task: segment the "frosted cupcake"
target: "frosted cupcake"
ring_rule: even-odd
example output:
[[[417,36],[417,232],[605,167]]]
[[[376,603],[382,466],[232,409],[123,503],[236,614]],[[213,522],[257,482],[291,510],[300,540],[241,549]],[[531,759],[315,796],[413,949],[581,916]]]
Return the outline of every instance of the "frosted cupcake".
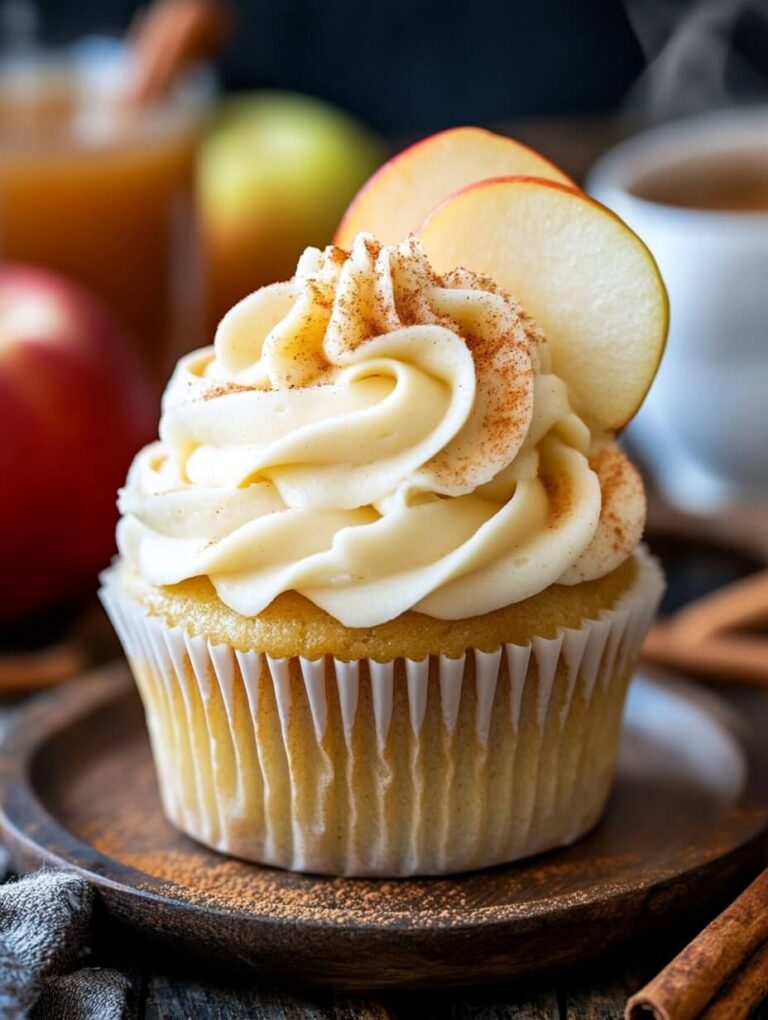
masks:
[[[102,598],[122,640],[145,705],[165,812],[175,825],[204,844],[253,861],[304,871],[351,875],[437,874],[489,866],[569,843],[597,823],[610,789],[625,691],[663,586],[657,565],[638,547],[646,513],[641,481],[606,429],[597,426],[561,374],[547,337],[511,295],[487,278],[460,267],[437,276],[416,238],[386,247],[363,233],[349,250],[306,250],[293,280],[259,290],[232,309],[218,328],[214,346],[182,358],[165,393],[159,441],[138,454],[120,498],[119,559],[105,577]]]

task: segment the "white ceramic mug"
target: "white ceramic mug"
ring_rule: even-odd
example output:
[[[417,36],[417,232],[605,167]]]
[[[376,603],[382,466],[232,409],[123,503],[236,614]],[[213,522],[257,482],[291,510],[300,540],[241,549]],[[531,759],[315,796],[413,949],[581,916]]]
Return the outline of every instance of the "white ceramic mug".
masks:
[[[759,153],[768,164],[768,106],[707,114],[647,131],[615,147],[597,163],[588,179],[587,190],[624,219],[648,245],[657,260],[670,294],[671,315],[669,341],[659,372],[643,407],[627,433],[655,474],[658,485],[667,496],[682,506],[701,510],[736,502],[768,503],[768,211],[734,212],[666,205],[633,195],[633,188],[649,174],[686,162],[733,152]]]

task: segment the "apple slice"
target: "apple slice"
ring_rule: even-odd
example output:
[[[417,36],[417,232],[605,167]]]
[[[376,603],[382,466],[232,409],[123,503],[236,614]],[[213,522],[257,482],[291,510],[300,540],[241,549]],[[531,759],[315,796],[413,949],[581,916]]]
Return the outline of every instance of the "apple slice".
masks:
[[[665,346],[668,324],[668,297],[657,266],[647,247],[621,219],[584,193],[551,181],[524,176],[481,181],[451,196],[430,214],[417,232],[433,267],[439,274],[460,266],[491,277],[538,321],[550,342],[554,369],[568,385],[577,410],[598,427],[619,430],[638,410],[653,380]]]
[[[350,249],[355,236],[362,231],[371,233],[384,244],[397,243],[418,227],[433,208],[451,194],[472,183],[485,179],[511,175],[532,175],[574,186],[570,179],[545,158],[517,141],[476,127],[459,127],[435,134],[417,143],[390,159],[361,188],[344,215],[334,237],[334,244]]]

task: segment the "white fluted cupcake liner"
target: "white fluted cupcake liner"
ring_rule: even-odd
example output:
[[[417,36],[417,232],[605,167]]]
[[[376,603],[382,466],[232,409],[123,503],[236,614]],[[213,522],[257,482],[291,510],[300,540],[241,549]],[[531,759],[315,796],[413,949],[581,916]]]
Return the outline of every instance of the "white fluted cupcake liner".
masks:
[[[170,821],[195,839],[225,853],[294,870],[334,874],[396,876],[449,873],[507,862],[574,841],[598,821],[611,788],[623,700],[643,640],[664,588],[659,565],[641,549],[636,580],[611,609],[550,639],[535,637],[526,645],[507,644],[492,652],[470,650],[460,658],[397,659],[389,662],[274,657],[215,644],[151,615],[121,590],[115,570],[104,574],[101,597],[126,652],[144,702],[165,811]]]

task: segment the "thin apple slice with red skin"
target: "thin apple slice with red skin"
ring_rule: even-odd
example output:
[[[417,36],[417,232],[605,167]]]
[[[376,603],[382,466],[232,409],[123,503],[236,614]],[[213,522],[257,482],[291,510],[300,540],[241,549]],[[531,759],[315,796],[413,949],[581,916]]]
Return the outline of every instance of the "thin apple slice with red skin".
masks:
[[[487,276],[520,302],[544,330],[552,352],[553,370],[566,381],[577,411],[599,428],[618,431],[636,414],[652,382],[665,347],[668,324],[668,297],[657,266],[647,247],[618,216],[580,191],[545,179],[518,176],[493,179],[474,184],[449,197],[429,215],[417,232],[433,267],[439,274],[459,266]]]
[[[396,244],[417,229],[431,210],[450,195],[470,184],[484,179],[513,175],[533,175],[575,187],[574,182],[543,156],[517,141],[477,127],[458,127],[429,136],[390,159],[363,185],[344,215],[334,237],[334,244],[349,249],[359,232],[371,233],[383,244]]]

